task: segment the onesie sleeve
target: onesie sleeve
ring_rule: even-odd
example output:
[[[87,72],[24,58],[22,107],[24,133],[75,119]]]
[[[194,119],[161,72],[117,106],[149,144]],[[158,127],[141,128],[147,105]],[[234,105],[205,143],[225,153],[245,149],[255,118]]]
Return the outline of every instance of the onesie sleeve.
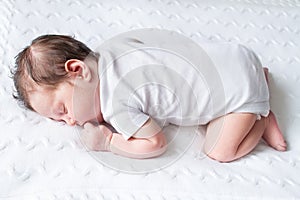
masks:
[[[123,105],[124,106],[120,106],[118,110],[116,110],[110,119],[110,124],[114,127],[117,132],[123,135],[126,140],[127,140],[131,137],[146,123],[149,118],[149,116],[141,111],[137,108],[135,108]]]
[[[137,131],[133,136],[133,137],[138,138],[149,138],[155,135],[161,131],[162,129],[150,116],[149,118],[145,124],[139,129]]]

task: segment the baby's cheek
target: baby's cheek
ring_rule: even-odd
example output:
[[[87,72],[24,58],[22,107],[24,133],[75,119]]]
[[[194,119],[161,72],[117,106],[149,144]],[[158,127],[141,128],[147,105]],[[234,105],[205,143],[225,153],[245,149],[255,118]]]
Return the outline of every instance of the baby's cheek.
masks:
[[[96,118],[95,113],[92,109],[84,105],[80,105],[75,107],[74,106],[73,113],[74,119],[79,122],[84,123],[93,119]]]

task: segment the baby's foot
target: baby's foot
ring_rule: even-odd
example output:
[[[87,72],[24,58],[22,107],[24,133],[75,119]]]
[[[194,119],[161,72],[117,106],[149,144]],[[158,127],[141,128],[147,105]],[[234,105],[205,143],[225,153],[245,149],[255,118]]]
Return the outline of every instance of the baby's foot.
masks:
[[[267,144],[274,148],[276,150],[280,151],[284,151],[287,149],[287,145],[282,133],[279,128],[274,114],[271,110],[270,113],[266,120],[268,120],[269,121],[263,135],[263,139],[265,140]]]

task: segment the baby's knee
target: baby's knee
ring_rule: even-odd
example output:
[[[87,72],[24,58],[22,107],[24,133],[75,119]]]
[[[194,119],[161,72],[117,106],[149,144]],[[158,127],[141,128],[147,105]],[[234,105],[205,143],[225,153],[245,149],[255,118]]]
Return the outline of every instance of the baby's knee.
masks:
[[[218,161],[222,163],[229,162],[233,161],[234,159],[235,158],[221,155],[210,154],[207,154],[207,156],[214,160]]]
[[[234,160],[235,160],[235,153],[232,151],[222,151],[222,152],[214,150],[208,149],[205,148],[204,151],[207,156],[212,159],[220,162],[230,162]]]

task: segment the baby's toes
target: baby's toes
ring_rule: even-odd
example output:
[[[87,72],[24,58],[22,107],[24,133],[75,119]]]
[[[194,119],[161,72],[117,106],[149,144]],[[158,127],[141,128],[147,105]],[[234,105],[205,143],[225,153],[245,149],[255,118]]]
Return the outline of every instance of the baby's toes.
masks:
[[[276,146],[276,150],[281,151],[286,151],[287,148],[286,145],[277,144],[279,145]]]

